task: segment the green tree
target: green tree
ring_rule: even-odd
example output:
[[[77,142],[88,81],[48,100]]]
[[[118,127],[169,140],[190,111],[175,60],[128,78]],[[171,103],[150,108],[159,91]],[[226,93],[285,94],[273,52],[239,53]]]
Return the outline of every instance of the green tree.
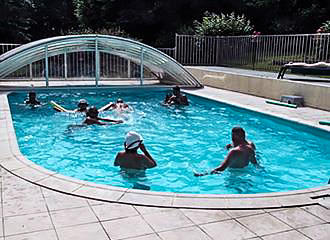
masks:
[[[32,20],[31,17],[31,13],[32,7],[29,1],[23,0],[1,0],[0,3],[0,42],[19,43],[23,43],[31,40],[31,34],[30,32]]]
[[[204,16],[200,22],[196,20],[194,23],[195,27],[195,33],[198,35],[204,35],[215,36],[219,35],[223,36],[230,35],[244,35],[251,34],[253,30],[253,26],[252,26],[250,21],[243,15],[235,15],[235,13],[228,14],[224,14],[218,15],[213,13],[205,12]]]
[[[59,35],[63,32],[65,32],[77,25],[77,20],[74,14],[74,6],[72,0],[31,0],[33,7],[32,16],[31,16],[33,20],[31,26],[31,33],[34,40],[42,38],[50,37]]]
[[[330,20],[326,21],[325,21],[317,31],[317,32],[322,33],[330,33]]]

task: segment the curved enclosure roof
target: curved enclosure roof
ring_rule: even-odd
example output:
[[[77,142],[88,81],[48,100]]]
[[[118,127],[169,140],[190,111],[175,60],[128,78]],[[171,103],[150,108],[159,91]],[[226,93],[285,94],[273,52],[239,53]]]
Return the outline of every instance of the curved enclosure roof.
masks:
[[[1,55],[0,58],[0,79],[4,78],[23,67],[41,60],[50,58],[62,54],[78,52],[94,52],[95,59],[99,58],[99,53],[107,53],[133,62],[140,65],[144,68],[148,69],[154,76],[156,76],[161,84],[174,84],[183,86],[202,87],[201,83],[180,64],[172,58],[160,51],[154,48],[136,41],[119,37],[104,35],[72,35],[70,36],[62,36],[44,39],[33,42],[23,45]],[[99,60],[95,60],[95,69],[100,65],[96,64]],[[95,74],[97,78],[97,69]]]

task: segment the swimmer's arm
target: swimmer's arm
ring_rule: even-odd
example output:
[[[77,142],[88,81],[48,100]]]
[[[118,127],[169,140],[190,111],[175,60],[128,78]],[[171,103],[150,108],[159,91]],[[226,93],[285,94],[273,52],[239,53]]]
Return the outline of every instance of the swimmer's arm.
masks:
[[[111,102],[106,105],[102,107],[98,110],[99,112],[103,111],[107,111],[108,110],[112,107],[113,107],[114,104],[115,103]]]
[[[182,104],[188,106],[189,104],[189,102],[187,96],[183,95],[182,98]]]
[[[115,124],[123,123],[123,121],[121,120],[115,120],[104,118],[98,118],[98,120],[106,121],[107,122],[111,122]]]
[[[218,174],[218,173],[223,171],[228,167],[230,163],[232,158],[235,157],[236,153],[236,151],[235,150],[231,150],[225,159],[221,164],[220,166],[211,171],[211,174]]]
[[[256,159],[255,152],[251,158],[250,157],[250,162],[255,165],[259,165]]]
[[[83,122],[89,125],[94,124],[103,125],[107,125],[107,123],[100,122],[98,119],[87,118],[89,119],[87,119]]]
[[[224,147],[228,150],[233,147],[233,144],[231,143],[228,144]]]
[[[145,144],[140,144],[140,148],[142,152],[143,152],[145,156],[144,155],[144,160],[146,164],[147,169],[148,168],[152,168],[158,165],[157,164],[156,162],[147,150],[144,145]]]
[[[228,167],[231,160],[236,154],[236,152],[235,150],[231,150],[228,155],[225,159],[221,164],[220,166],[214,169],[209,173],[208,172],[204,173],[194,173],[194,176],[203,176],[211,174],[218,174],[223,171]]]
[[[255,149],[256,151],[256,147],[254,143],[250,141],[249,143],[254,151]]]
[[[114,166],[120,166],[119,162],[120,160],[120,156],[119,158],[120,154],[119,152],[116,157],[114,162]]]

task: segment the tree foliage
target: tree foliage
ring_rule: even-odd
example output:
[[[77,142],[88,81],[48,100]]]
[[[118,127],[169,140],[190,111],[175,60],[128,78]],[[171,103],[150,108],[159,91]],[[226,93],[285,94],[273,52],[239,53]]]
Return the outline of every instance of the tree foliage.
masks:
[[[329,20],[325,22],[324,22],[318,30],[318,32],[323,33],[330,33],[330,20]]]
[[[0,34],[1,42],[10,42],[8,43],[18,42],[16,43],[25,42],[31,40],[31,34],[30,32],[33,21],[31,17],[31,12],[32,8],[31,4],[24,0],[0,0]]]
[[[330,11],[330,0],[324,0],[231,0],[123,0],[0,0],[0,42],[24,42],[57,35],[68,32],[71,28],[78,32],[87,29],[97,32],[103,29],[120,29],[134,38],[141,39],[148,44],[165,47],[173,46],[175,33],[190,33],[195,29],[194,20],[201,21],[206,11],[222,16],[228,16],[233,12],[237,13],[235,20],[241,21],[237,17],[244,14],[245,18],[250,20],[250,26],[254,25],[256,30],[266,34],[299,33],[314,33],[323,23],[329,19]],[[234,22],[230,25],[232,29],[239,29]],[[228,26],[223,25],[222,29],[226,29]],[[241,34],[235,30],[233,34]],[[208,30],[213,34],[214,30]],[[215,27],[219,28],[217,23]]]
[[[195,27],[195,31],[197,35],[221,36],[234,35],[244,35],[251,34],[253,30],[253,26],[251,24],[250,20],[246,19],[245,15],[237,15],[233,12],[229,14],[224,14],[222,13],[219,15],[213,13],[205,12],[204,16],[201,22],[196,20],[194,23]]]

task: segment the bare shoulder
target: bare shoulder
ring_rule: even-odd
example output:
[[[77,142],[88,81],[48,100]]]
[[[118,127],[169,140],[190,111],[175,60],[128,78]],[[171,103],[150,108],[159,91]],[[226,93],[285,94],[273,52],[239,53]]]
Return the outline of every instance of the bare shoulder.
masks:
[[[233,148],[229,151],[228,156],[231,157],[235,156],[243,151],[242,150],[242,149],[238,146]]]

